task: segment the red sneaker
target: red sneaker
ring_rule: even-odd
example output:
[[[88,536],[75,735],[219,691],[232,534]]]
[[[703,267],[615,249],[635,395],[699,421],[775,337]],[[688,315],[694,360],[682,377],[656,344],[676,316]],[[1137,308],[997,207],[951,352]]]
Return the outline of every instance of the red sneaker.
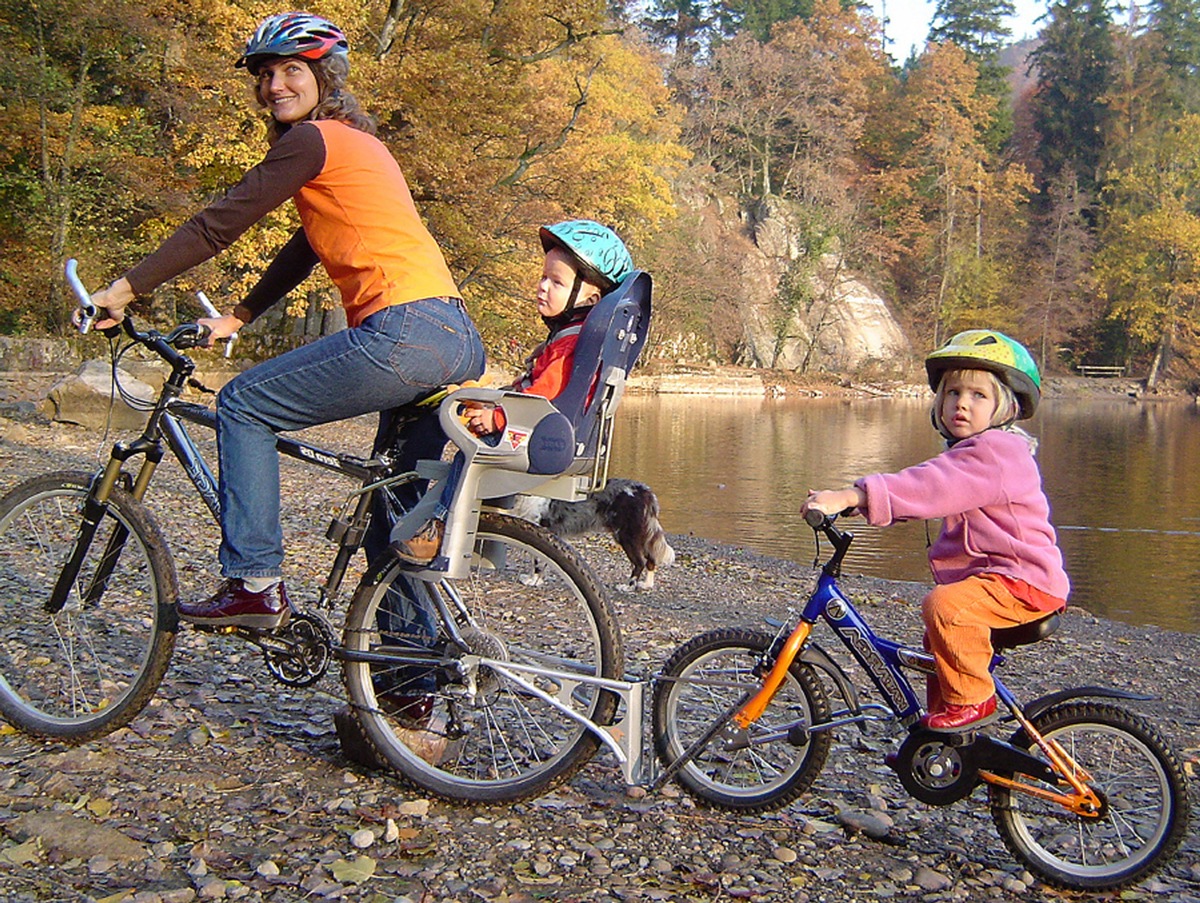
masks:
[[[996,716],[997,701],[995,695],[976,705],[960,705],[948,703],[938,711],[929,713],[922,717],[921,722],[929,730],[947,732],[958,732],[980,726],[993,720]]]
[[[273,629],[286,623],[289,616],[289,604],[285,588],[282,582],[267,590],[257,593],[246,591],[241,578],[229,578],[222,583],[215,594],[201,602],[177,602],[177,608],[180,619],[201,626],[234,626]]]

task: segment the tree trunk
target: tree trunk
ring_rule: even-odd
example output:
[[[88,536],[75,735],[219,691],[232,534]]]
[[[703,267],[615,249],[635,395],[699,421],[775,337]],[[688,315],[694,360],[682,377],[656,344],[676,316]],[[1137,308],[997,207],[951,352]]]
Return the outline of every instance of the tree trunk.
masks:
[[[1173,318],[1164,330],[1156,349],[1147,378],[1146,385],[1147,390],[1153,390],[1157,387],[1160,377],[1166,372],[1169,362],[1175,329],[1175,322]]]

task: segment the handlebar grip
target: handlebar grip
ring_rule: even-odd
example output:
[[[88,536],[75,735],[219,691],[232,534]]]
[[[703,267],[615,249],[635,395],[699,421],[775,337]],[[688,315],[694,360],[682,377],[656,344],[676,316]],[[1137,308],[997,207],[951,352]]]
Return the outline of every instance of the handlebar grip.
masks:
[[[809,526],[815,529],[822,527],[825,524],[827,517],[823,512],[815,509],[810,509],[804,513],[805,519]]]
[[[65,274],[66,280],[77,298],[79,308],[81,312],[81,318],[79,327],[81,334],[86,334],[90,329],[92,322],[98,317],[98,309],[91,302],[89,293],[78,276],[78,265],[76,259],[72,258],[66,261],[65,268]]]
[[[197,297],[208,316],[214,319],[218,319],[222,316],[203,291],[197,291]],[[226,342],[224,355],[227,359],[231,356],[232,348],[234,342],[238,337],[238,333],[236,332],[226,338]],[[207,342],[207,333],[204,337],[205,344]],[[210,329],[208,334],[212,334]]]

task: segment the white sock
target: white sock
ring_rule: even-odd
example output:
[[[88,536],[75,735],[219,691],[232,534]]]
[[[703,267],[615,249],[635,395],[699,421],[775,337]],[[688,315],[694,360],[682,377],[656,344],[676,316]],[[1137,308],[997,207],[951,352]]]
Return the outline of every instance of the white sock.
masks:
[[[262,593],[276,586],[281,582],[281,578],[277,577],[247,577],[242,579],[244,589],[249,592],[254,593]]]

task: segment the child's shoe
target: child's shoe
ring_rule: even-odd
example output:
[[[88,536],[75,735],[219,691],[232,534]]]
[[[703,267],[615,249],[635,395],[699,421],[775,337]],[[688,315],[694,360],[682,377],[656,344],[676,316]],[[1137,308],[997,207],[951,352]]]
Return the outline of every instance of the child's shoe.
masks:
[[[996,696],[994,695],[981,703],[972,705],[960,705],[948,703],[940,710],[922,716],[921,723],[930,730],[945,732],[959,732],[979,727],[995,719],[997,704]]]

